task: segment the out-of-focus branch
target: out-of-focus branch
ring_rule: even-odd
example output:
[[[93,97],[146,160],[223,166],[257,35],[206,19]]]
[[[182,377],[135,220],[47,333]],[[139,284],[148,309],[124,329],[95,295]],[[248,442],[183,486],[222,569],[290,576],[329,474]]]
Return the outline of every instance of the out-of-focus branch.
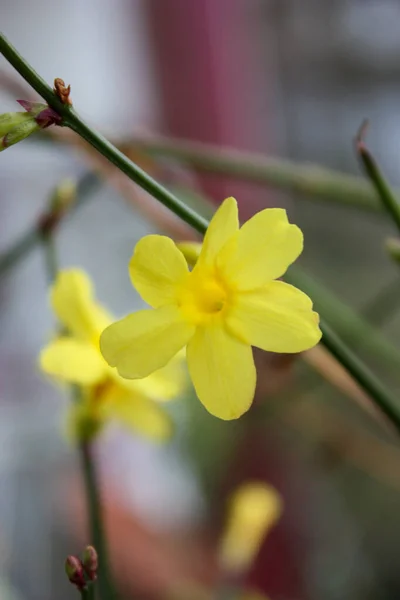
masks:
[[[49,233],[53,233],[64,219],[66,217],[89,199],[91,195],[98,187],[98,179],[95,175],[88,173],[83,176],[77,183],[75,188],[73,201],[62,205],[55,205],[45,211],[39,218],[35,225],[25,233],[7,250],[0,255],[0,276],[4,275],[41,242]]]
[[[181,163],[198,171],[252,182],[318,200],[369,211],[380,211],[382,208],[372,187],[360,177],[344,174],[317,165],[297,163],[264,155],[260,153],[245,152],[218,146],[151,135],[137,135],[126,141],[114,140],[115,145],[127,156],[136,162],[159,161],[163,159]],[[68,131],[46,130],[40,134],[43,139],[49,138],[62,143],[68,143],[72,140]],[[400,189],[395,192],[400,198]],[[37,134],[35,140],[39,139]]]
[[[377,210],[381,208],[374,191],[368,183],[359,177],[344,174],[312,164],[301,164],[256,153],[245,152],[213,145],[149,135],[136,135],[131,140],[121,141],[115,140],[114,144],[130,158],[140,163],[140,157],[145,160],[147,156],[156,159],[164,158],[184,163],[198,170],[249,181],[318,199],[368,210]],[[68,131],[50,130],[40,133],[42,138],[64,143],[71,142],[71,136]],[[0,85],[15,95],[16,89],[21,96],[23,87],[7,74],[0,72]],[[396,194],[400,197],[400,191]]]
[[[378,481],[400,491],[400,479],[399,470],[400,454],[396,445],[382,440],[375,435],[362,428],[353,424],[338,411],[324,404],[315,405],[310,397],[305,397],[297,402],[290,405],[287,410],[277,414],[277,418],[281,420],[290,427],[322,444],[330,453],[333,459],[338,459],[358,469]]]
[[[298,266],[293,265],[285,275],[285,281],[299,288],[312,298],[317,311],[324,316],[346,342],[351,342],[352,346],[357,348],[362,347],[372,355],[375,359],[379,359],[388,366],[397,367],[400,363],[400,352],[377,328],[369,324],[366,319],[338,298],[324,286]]]
[[[321,345],[318,346],[306,352],[302,353],[302,359],[326,381],[346,396],[351,399],[365,410],[377,421],[391,432],[393,432],[393,428],[391,423],[373,403],[370,397],[356,382],[342,365]]]
[[[130,151],[141,151],[145,154],[153,157],[171,159],[183,162],[201,171],[243,179],[318,199],[369,210],[379,210],[380,206],[373,189],[367,182],[358,177],[339,173],[329,169],[314,165],[300,164],[275,158],[271,158],[261,154],[239,151],[227,148],[222,148],[211,145],[150,136],[146,138],[138,136],[120,146],[129,155]]]

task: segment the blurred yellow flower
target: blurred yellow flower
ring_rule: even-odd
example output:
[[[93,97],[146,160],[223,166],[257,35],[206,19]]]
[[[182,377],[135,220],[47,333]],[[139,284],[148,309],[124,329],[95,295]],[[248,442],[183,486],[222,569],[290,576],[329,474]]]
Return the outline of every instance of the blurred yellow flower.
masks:
[[[228,511],[226,526],[220,545],[219,559],[222,570],[231,573],[240,573],[246,571],[253,563],[269,530],[273,527],[280,517],[282,512],[282,500],[279,494],[273,487],[261,482],[249,482],[239,487],[231,496]]]
[[[256,374],[251,345],[271,352],[294,353],[308,349],[317,344],[321,336],[317,314],[312,311],[312,302],[303,292],[278,280],[303,249],[303,237],[299,228],[289,223],[284,209],[266,209],[256,214],[239,229],[237,204],[234,198],[227,198],[213,217],[207,230],[199,257],[193,270],[189,271],[184,255],[168,237],[157,235],[146,236],[137,243],[130,264],[131,281],[143,299],[155,309],[139,311],[109,326],[103,333],[100,340],[101,350],[109,365],[116,367],[123,378],[134,379],[145,377],[163,366],[186,344],[189,372],[199,399],[211,414],[226,420],[240,417],[251,405],[255,390]]]
[[[61,381],[79,385],[81,392],[81,401],[73,404],[69,417],[69,431],[75,438],[86,439],[96,434],[109,420],[115,420],[134,431],[160,441],[168,439],[172,433],[172,420],[157,402],[172,399],[182,391],[185,379],[182,356],[178,356],[162,369],[141,380],[129,381],[119,376],[116,370],[109,367],[101,354],[99,346],[99,338],[103,329],[112,322],[113,318],[94,298],[91,281],[85,273],[78,269],[68,269],[59,273],[50,293],[51,305],[65,330],[40,352],[40,365],[43,371]]]

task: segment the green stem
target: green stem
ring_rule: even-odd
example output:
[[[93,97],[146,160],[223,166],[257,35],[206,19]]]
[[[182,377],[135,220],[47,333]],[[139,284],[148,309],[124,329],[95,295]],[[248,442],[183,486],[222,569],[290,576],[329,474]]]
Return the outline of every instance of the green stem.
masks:
[[[62,114],[65,107],[45,81],[20,54],[7,39],[4,34],[0,34],[0,51],[6,59],[16,70],[49,105],[60,114]]]
[[[95,600],[95,588],[96,584],[97,583],[93,582],[92,583],[88,585],[87,596],[87,600]]]
[[[61,105],[58,99],[53,92],[6,39],[4,35],[0,35],[0,50],[5,57],[24,78],[48,103],[54,109],[63,117],[64,124],[68,126],[90,143],[95,148],[129,177],[199,232],[204,233],[208,225],[208,221],[189,208],[162,186],[155,181],[126,157],[102,136],[94,131],[82,121],[76,113],[67,106]],[[326,325],[324,342],[331,351],[367,392],[392,420],[400,430],[400,415],[396,408],[396,403],[382,385],[378,379],[371,375],[361,361],[354,355]]]
[[[81,590],[80,589],[81,599],[84,600],[92,600],[93,597],[91,592],[91,588],[92,586],[88,587],[87,587]]]
[[[380,381],[360,359],[349,349],[329,326],[325,322],[321,322],[321,329],[323,333],[322,343],[331,353],[346,369],[350,374],[375,402],[386,416],[391,420],[396,427],[397,430],[400,434],[400,404],[398,398],[390,394],[390,393]]]
[[[64,124],[72,129],[132,180],[168,208],[189,225],[201,233],[207,228],[208,222],[151,177],[129,159],[103,136],[92,129],[72,110],[64,120]]]
[[[346,204],[372,209],[379,207],[373,193],[367,183],[355,177],[333,173],[329,170],[318,167],[297,166],[289,162],[279,161],[258,155],[236,153],[232,151],[220,151],[212,147],[165,141],[153,142],[135,141],[135,145],[149,153],[162,154],[188,161],[198,168],[244,178],[262,183],[267,183],[305,194],[320,196],[333,201],[342,201]],[[63,124],[69,127],[86,140],[135,182],[196,229],[200,231],[195,215],[172,194],[149,176],[102,136],[87,125],[70,106],[61,104],[52,90],[32,68],[3,35],[0,35],[0,50],[5,57],[25,79],[63,118]]]
[[[54,92],[9,42],[3,34],[0,34],[0,51],[3,55],[35,90],[40,95],[44,98],[51,108],[58,112],[63,119],[63,125],[69,127],[84,139],[110,161],[114,164],[132,180],[162,203],[191,226],[201,232],[207,228],[207,221],[199,218],[199,216],[165,188],[149,176],[141,169],[131,161],[105,138],[88,126],[70,106],[62,104]]]
[[[356,142],[356,148],[365,171],[376,191],[378,196],[386,210],[392,218],[400,232],[400,204],[385,179],[379,167],[374,158],[366,146],[363,139],[365,134],[366,124],[364,124],[360,131],[359,135]]]
[[[89,525],[92,538],[91,542],[97,552],[99,557],[98,578],[100,594],[102,600],[113,600],[117,597],[113,588],[109,565],[108,552],[103,527],[103,520],[101,510],[100,493],[94,461],[92,455],[92,450],[89,443],[82,442],[79,448],[86,491]]]

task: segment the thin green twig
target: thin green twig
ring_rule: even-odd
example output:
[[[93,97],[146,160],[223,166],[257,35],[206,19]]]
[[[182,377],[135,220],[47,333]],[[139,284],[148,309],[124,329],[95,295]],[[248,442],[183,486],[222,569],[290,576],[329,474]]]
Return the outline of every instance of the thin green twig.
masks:
[[[75,111],[64,105],[60,107],[60,103],[52,91],[8,41],[2,34],[0,40],[0,51],[4,56],[34,89],[47,101],[49,105],[63,117],[63,124],[69,127],[88,142],[130,178],[199,232],[204,234],[209,222],[189,208],[171,193],[145,173],[102,136],[94,131],[79,117]],[[400,432],[400,413],[397,409],[397,403],[381,383],[367,368],[345,345],[328,326],[324,325],[324,336],[322,341],[359,383],[382,409],[393,421]]]
[[[307,163],[301,164],[252,152],[242,151],[201,143],[152,135],[144,137],[135,135],[132,139],[112,142],[122,151],[134,149],[150,156],[168,158],[186,163],[201,171],[250,181],[293,192],[326,201],[368,210],[379,210],[381,207],[373,191],[362,178]],[[23,98],[23,90],[19,89],[14,80],[2,81],[3,86],[12,97],[17,93]],[[49,143],[66,143],[62,138],[49,137],[45,131],[36,133],[33,139]],[[36,72],[36,80],[43,91],[43,97],[49,99],[49,88]],[[400,197],[400,190],[395,190],[397,196]],[[18,54],[14,50],[14,61]]]
[[[379,198],[383,206],[389,214],[400,232],[400,204],[383,175],[377,163],[365,144],[365,136],[368,123],[364,122],[360,129],[359,133],[356,139],[356,150],[366,173],[374,187]]]
[[[62,124],[68,127],[74,131],[114,164],[132,180],[149,193],[191,226],[201,232],[207,228],[207,221],[199,217],[196,212],[191,210],[181,201],[165,188],[149,176],[114,146],[103,136],[89,127],[69,105],[62,104],[53,91],[11,44],[3,34],[0,34],[0,51],[3,55],[34,89],[40,95],[44,98],[51,108],[58,112],[62,118]]]

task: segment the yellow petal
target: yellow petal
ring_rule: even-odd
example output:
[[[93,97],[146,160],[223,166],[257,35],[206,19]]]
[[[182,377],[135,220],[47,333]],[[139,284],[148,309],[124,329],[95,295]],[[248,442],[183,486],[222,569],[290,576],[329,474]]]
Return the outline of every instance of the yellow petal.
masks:
[[[294,353],[306,350],[316,345],[322,336],[318,325],[319,319],[317,313],[313,312],[311,300],[302,292],[296,288],[280,281],[274,281],[258,291],[238,294],[236,301],[226,319],[227,326],[238,338],[264,350],[281,353]]]
[[[187,343],[194,332],[194,327],[183,321],[179,309],[173,305],[168,305],[157,309],[138,311],[111,325],[102,334],[100,340],[100,346],[102,354],[110,366],[116,367],[121,376],[130,379],[142,378],[165,366]]]
[[[129,265],[129,270],[132,283],[144,300],[155,308],[174,301],[176,297],[177,285],[181,284],[184,279],[188,274],[188,266],[182,253],[170,238],[158,235],[147,235],[137,243]]]
[[[226,243],[238,230],[239,225],[238,216],[238,210],[236,201],[233,197],[229,197],[222,203],[212,218],[204,238],[201,252],[199,257],[198,264],[212,264],[218,253]]]
[[[234,282],[237,288],[243,290],[249,290],[258,288],[272,280],[281,277],[285,272],[290,264],[294,262],[303,250],[303,236],[301,230],[296,226],[289,223],[287,219],[286,211],[282,209],[265,209],[255,215],[242,226],[235,240],[232,240],[217,259],[218,265],[228,279]]]
[[[41,351],[39,360],[41,368],[44,372],[68,382],[84,385],[90,385],[100,382],[107,374],[107,367],[99,351],[92,344],[66,337],[62,337],[50,343]]]
[[[190,267],[194,267],[199,257],[202,248],[202,244],[198,242],[176,242],[177,248],[181,251]]]
[[[134,433],[143,435],[155,441],[161,442],[169,440],[172,436],[173,432],[173,423],[171,418],[161,407],[154,402],[144,397],[139,393],[134,393],[123,387],[119,387],[116,385],[111,387],[103,397],[101,401],[101,414],[104,420],[113,420],[117,421]]]
[[[60,271],[52,288],[50,293],[50,297],[53,310],[61,322],[73,336],[86,340],[94,340],[101,332],[112,320],[111,316],[107,312],[101,305],[97,303],[93,297],[93,291],[90,279],[85,272],[79,269],[70,269]]]
[[[256,381],[256,374],[251,347],[240,342],[224,330],[222,326],[215,325],[207,327],[199,327],[187,347],[187,357],[189,372],[199,399],[211,414],[225,420],[236,419],[248,410],[253,400]]]
[[[113,369],[112,370],[118,378],[120,384],[139,393],[148,398],[158,402],[163,402],[171,400],[182,394],[187,384],[186,357],[186,353],[182,350],[164,367],[144,378],[132,380],[124,379]]]

